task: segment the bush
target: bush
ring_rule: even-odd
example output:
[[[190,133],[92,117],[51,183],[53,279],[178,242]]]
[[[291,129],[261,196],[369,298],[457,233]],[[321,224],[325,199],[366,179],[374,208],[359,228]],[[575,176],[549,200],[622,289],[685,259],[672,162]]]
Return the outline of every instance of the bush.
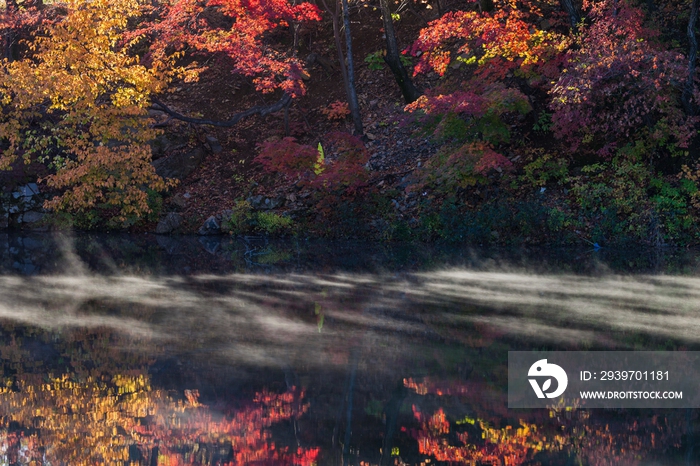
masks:
[[[222,231],[226,232],[232,235],[240,235],[254,233],[262,233],[268,235],[272,235],[290,232],[294,223],[291,218],[271,212],[253,212],[252,207],[247,201],[237,201],[230,216],[222,221]]]
[[[369,154],[361,140],[350,134],[339,132],[333,132],[325,136],[325,147],[319,143],[317,147],[298,143],[294,138],[286,138],[277,142],[269,142],[262,145],[260,153],[255,159],[269,172],[276,173],[281,172],[291,179],[299,179],[306,185],[328,191],[341,190],[354,191],[366,181],[367,173],[365,166],[369,159]]]
[[[698,190],[696,181],[691,178],[666,177],[654,172],[644,160],[648,157],[647,146],[639,142],[634,145],[630,144],[620,149],[611,161],[587,165],[581,169],[582,175],[570,178],[575,204],[592,240],[598,242],[605,240],[612,242],[632,241],[650,243],[682,243],[697,238],[698,232],[695,226],[698,218],[698,213],[693,203],[694,197]]]
[[[248,233],[251,227],[251,220],[253,216],[252,207],[247,201],[237,201],[232,210],[232,214],[227,218],[223,219],[221,227],[222,231],[234,235],[238,235]]]
[[[292,219],[277,214],[272,212],[259,212],[255,217],[258,230],[270,235],[287,230],[292,226]]]

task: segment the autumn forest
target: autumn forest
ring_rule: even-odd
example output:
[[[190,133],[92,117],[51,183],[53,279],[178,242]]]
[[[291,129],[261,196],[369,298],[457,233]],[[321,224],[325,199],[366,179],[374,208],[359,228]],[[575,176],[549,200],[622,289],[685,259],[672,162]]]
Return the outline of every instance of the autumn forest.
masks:
[[[36,1],[8,0],[0,4],[0,196],[0,228],[129,230],[142,232],[361,238],[389,241],[445,241],[506,244],[540,243],[686,245],[700,240],[700,165],[698,143],[697,1],[637,0],[311,0],[96,0]]]

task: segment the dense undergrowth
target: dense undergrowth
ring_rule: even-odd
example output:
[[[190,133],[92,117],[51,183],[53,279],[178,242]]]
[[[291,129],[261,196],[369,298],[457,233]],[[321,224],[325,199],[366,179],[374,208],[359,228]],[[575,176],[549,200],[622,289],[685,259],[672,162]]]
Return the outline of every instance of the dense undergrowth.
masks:
[[[5,57],[0,68],[0,168],[13,168],[19,159],[49,167],[41,184],[53,194],[44,207],[56,211],[54,227],[127,228],[159,220],[176,185],[158,176],[150,164],[151,148],[145,144],[161,131],[149,109],[196,125],[213,123],[196,115],[189,118],[167,106],[167,93],[197,81],[212,61],[251,88],[246,105],[259,101],[254,92],[283,99],[215,123],[228,129],[249,115],[285,114],[283,135],[248,134],[255,147],[253,161],[266,172],[256,192],[306,193],[294,209],[258,212],[247,201],[242,175],[235,174],[221,220],[223,233],[373,238],[388,241],[446,241],[484,244],[557,243],[688,245],[700,240],[700,168],[697,151],[700,95],[697,84],[695,23],[698,5],[687,1],[585,0],[566,10],[559,1],[414,2],[410,8],[425,21],[410,29],[400,62],[422,86],[420,98],[407,100],[399,129],[415,138],[430,138],[434,151],[424,160],[390,160],[379,170],[370,170],[373,151],[366,134],[349,134],[352,105],[337,99],[317,106],[314,118],[302,105],[316,89],[310,61],[302,61],[300,53],[334,52],[340,42],[330,34],[333,17],[321,4],[266,0],[251,3],[237,0],[157,2],[72,0],[59,5],[8,2],[0,15]],[[383,72],[385,51],[367,53],[364,64],[371,73]],[[356,15],[374,2],[351,2]],[[332,63],[324,65],[327,73],[339,73]],[[357,35],[383,32],[369,27]],[[400,6],[391,19],[401,23]],[[401,173],[384,184],[385,174]],[[374,115],[386,127],[390,118]]]

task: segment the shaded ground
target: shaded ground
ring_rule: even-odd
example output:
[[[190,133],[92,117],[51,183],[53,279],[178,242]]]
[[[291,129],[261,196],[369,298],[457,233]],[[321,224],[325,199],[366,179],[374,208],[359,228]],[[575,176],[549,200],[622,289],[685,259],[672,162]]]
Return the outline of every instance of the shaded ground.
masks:
[[[232,207],[236,200],[259,194],[290,199],[290,194],[295,194],[279,212],[305,212],[309,221],[317,214],[306,211],[315,203],[308,190],[300,190],[285,176],[266,173],[254,161],[260,142],[285,137],[284,111],[264,118],[256,117],[247,119],[232,128],[197,127],[173,121],[165,127],[166,138],[175,139],[189,133],[189,140],[176,146],[183,152],[205,142],[207,135],[216,137],[224,150],[218,153],[211,153],[197,170],[185,178],[165,199],[165,210],[182,210],[189,231],[196,231],[205,219]],[[357,87],[371,159],[367,166],[370,172],[368,185],[380,192],[391,190],[400,185],[397,191],[403,211],[396,214],[408,220],[412,217],[403,199],[407,176],[435,152],[436,147],[424,138],[414,139],[411,128],[404,124],[403,99],[391,73],[386,66],[381,70],[370,69],[365,57],[384,48],[379,11],[364,7],[354,16],[354,57],[357,69]],[[308,92],[306,96],[294,101],[289,111],[290,134],[301,142],[316,145],[326,134],[336,131],[352,132],[351,121],[330,121],[321,111],[334,101],[346,101],[334,48],[327,45],[333,42],[330,24],[325,23],[309,36],[308,52],[322,55],[334,68],[329,68],[316,61],[309,69]],[[226,119],[236,112],[265,102],[263,98],[255,92],[250,82],[231,76],[222,65],[212,61],[210,69],[202,74],[199,82],[191,85],[183,84],[164,97],[165,102],[184,114],[205,116],[214,119]],[[408,42],[434,13],[425,10],[423,17],[407,11],[396,25],[401,47],[407,46]],[[418,79],[418,84],[427,84],[426,79],[435,80],[436,76]],[[174,205],[171,201],[177,197],[179,202]],[[182,203],[183,194],[188,200]]]

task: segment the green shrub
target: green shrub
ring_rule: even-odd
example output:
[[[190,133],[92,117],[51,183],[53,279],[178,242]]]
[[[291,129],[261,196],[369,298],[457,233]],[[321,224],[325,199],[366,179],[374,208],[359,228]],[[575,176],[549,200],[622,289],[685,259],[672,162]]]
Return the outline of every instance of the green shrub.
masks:
[[[648,160],[647,148],[641,141],[619,150],[613,160],[589,165],[582,168],[582,175],[570,178],[572,185],[571,191],[580,216],[588,226],[588,234],[593,241],[606,240],[610,242],[620,242],[631,241],[651,243],[682,243],[697,238],[697,213],[692,204],[697,188],[696,181],[689,179],[678,180],[678,176],[666,177],[656,173],[644,160]]]
[[[259,231],[272,235],[284,231],[289,230],[292,225],[292,219],[272,212],[259,212],[255,217],[256,226]]]
[[[533,161],[524,166],[524,174],[521,178],[521,180],[535,187],[544,187],[550,182],[558,182],[565,181],[569,172],[568,168],[569,162],[564,158],[557,158],[548,153],[544,153]]]
[[[223,231],[232,235],[238,235],[254,233],[260,233],[272,235],[291,231],[293,222],[291,218],[271,212],[254,212],[251,205],[246,201],[237,201],[232,211],[232,214],[227,218],[223,219],[221,227]]]
[[[253,216],[252,207],[247,201],[242,201],[238,200],[232,210],[232,214],[227,218],[223,219],[221,227],[222,231],[234,235],[238,235],[247,233],[252,229],[251,220]]]

